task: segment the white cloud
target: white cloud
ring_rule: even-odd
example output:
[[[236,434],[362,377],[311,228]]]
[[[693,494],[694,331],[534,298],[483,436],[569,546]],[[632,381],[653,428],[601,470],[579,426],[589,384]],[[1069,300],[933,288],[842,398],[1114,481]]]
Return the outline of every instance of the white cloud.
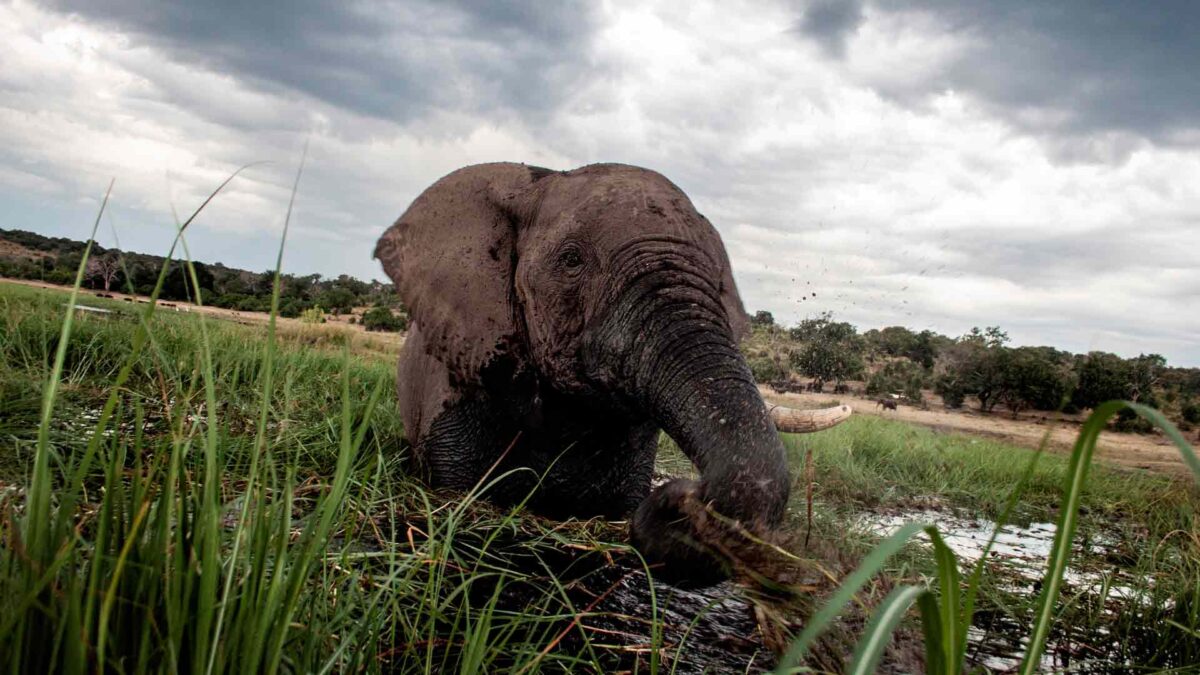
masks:
[[[427,104],[420,114],[391,119],[328,94],[182,57],[152,40],[20,2],[0,7],[0,191],[48,203],[92,197],[102,179],[117,176],[117,202],[127,207],[123,245],[138,249],[141,232],[168,226],[171,201],[186,211],[240,164],[266,159],[213,204],[193,238],[193,252],[219,254],[226,263],[263,269],[274,261],[268,242],[278,229],[301,145],[312,143],[288,260],[295,271],[382,276],[369,256],[373,240],[428,183],[461,165],[507,159],[566,168],[594,161],[622,161],[656,168],[684,188],[725,237],[748,309],[769,309],[786,322],[827,309],[867,327],[899,323],[956,334],[974,325],[1002,324],[1021,342],[1167,353],[1174,362],[1200,363],[1200,348],[1189,338],[1200,330],[1200,285],[1194,251],[1200,250],[1200,158],[1194,147],[1168,146],[1111,129],[1061,138],[1031,132],[971,91],[938,86],[938,79],[977,45],[979,35],[954,31],[929,12],[885,13],[867,7],[839,57],[796,34],[792,10],[753,3],[627,3],[603,4],[594,33],[578,42],[575,71],[553,70],[553,100],[457,106],[446,102],[493,94],[472,78],[432,77],[427,86],[475,89],[443,97],[416,92]],[[348,72],[341,78],[365,89],[380,85],[363,72]],[[404,45],[386,36],[362,49],[400,50]],[[479,47],[490,59],[505,59],[492,40]],[[448,30],[464,30],[461,18],[443,21]],[[1088,161],[1062,162],[1072,151]]]

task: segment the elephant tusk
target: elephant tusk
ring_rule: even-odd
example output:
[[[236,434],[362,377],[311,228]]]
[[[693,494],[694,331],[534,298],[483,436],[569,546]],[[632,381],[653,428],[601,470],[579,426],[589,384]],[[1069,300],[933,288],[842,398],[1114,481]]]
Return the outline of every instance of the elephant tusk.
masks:
[[[779,432],[788,433],[812,433],[833,427],[849,418],[853,410],[847,405],[841,405],[822,409],[808,410],[795,409],[782,406],[774,406],[770,408],[769,413]]]

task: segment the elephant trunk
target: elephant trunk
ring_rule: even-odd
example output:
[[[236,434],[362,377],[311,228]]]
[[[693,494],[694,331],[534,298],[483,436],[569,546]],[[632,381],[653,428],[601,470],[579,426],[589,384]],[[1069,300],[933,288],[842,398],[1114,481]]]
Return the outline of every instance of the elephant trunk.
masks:
[[[751,373],[737,346],[714,288],[681,283],[691,276],[677,267],[658,275],[646,275],[622,300],[588,346],[593,355],[622,355],[619,359],[599,357],[591,362],[609,364],[592,377],[614,383],[669,434],[699,470],[700,481],[674,480],[657,488],[637,509],[631,521],[631,540],[649,563],[660,565],[659,576],[681,585],[708,585],[728,576],[727,562],[706,543],[703,523],[716,524],[707,514],[709,509],[759,532],[775,527],[784,517],[790,484],[784,448]],[[651,283],[655,276],[666,276],[661,285]]]
[[[657,350],[643,396],[650,414],[696,466],[701,478],[694,495],[724,516],[760,527],[774,526],[782,519],[789,491],[789,477],[782,443],[748,368],[732,341],[710,334],[677,351]]]
[[[641,391],[648,411],[699,470],[700,481],[675,480],[656,489],[637,509],[631,523],[631,540],[649,562],[661,565],[660,576],[681,585],[708,585],[728,576],[729,557],[712,545],[714,537],[719,540],[727,529],[708,515],[707,508],[760,533],[775,527],[784,518],[790,483],[783,445],[749,370],[727,330],[699,320],[679,322],[678,330],[691,333],[689,338],[661,339],[651,350]]]

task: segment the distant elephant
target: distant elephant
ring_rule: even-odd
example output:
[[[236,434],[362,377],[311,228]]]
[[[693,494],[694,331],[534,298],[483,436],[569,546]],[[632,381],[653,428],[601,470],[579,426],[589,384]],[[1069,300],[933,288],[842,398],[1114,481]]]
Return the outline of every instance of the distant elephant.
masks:
[[[757,531],[767,531],[782,520],[789,493],[788,469],[779,435],[737,345],[749,326],[719,234],[678,187],[652,170],[617,164],[599,164],[561,172],[509,162],[469,166],[445,176],[423,192],[379,241],[374,251],[410,312],[411,322],[398,367],[398,402],[416,463],[434,486],[464,490],[518,468],[489,490],[488,499],[514,504],[534,492],[528,506],[550,517],[631,517],[631,541],[666,580],[698,586],[722,579],[724,565],[700,549],[684,503],[704,505]],[[697,467],[701,480],[675,480],[650,491],[660,428],[668,433]],[[781,428],[814,432],[848,417],[848,406],[821,411],[774,410]]]

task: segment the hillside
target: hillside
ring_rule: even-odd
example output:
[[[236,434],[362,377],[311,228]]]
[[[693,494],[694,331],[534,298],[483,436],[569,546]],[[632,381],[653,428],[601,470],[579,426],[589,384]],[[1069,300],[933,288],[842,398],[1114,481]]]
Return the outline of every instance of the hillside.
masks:
[[[381,330],[403,329],[403,312],[390,284],[362,281],[347,275],[327,279],[318,274],[301,275],[283,274],[279,314],[288,318],[298,317],[307,311],[319,314],[346,315],[357,307],[371,307]],[[46,236],[26,231],[0,229],[0,276],[66,285],[72,284],[87,242]],[[203,302],[210,306],[246,312],[269,312],[273,270],[257,272],[229,267],[222,264],[196,261],[195,267]],[[162,256],[103,247],[98,244],[93,247],[85,280],[86,287],[107,292],[119,291],[148,296],[165,261]],[[183,264],[173,260],[162,293],[163,300],[193,301]]]

